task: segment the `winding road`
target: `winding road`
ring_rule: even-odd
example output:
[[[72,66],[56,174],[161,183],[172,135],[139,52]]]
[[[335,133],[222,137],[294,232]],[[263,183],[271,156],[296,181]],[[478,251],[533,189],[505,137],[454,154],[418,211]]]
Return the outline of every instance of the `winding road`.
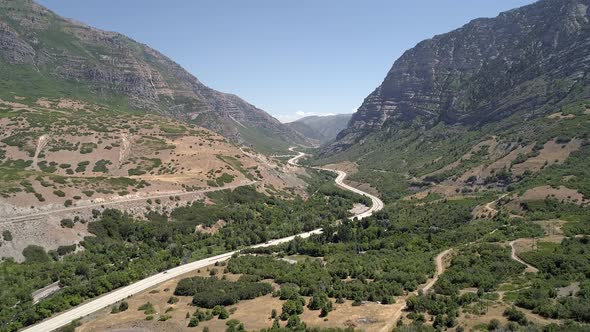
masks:
[[[124,287],[118,289],[80,305],[70,310],[57,315],[39,323],[21,330],[23,332],[43,332],[52,331],[68,324],[74,320],[84,317],[106,307],[156,285],[184,274],[210,265],[219,262],[226,260],[239,251],[232,251],[226,253],[182,265],[151,276]],[[370,209],[351,218],[363,219],[369,216],[383,208],[383,202],[378,198],[353,187],[344,184],[343,181],[347,174],[345,172],[329,169],[322,169],[337,173],[336,184],[343,188],[369,197],[373,203]],[[292,241],[296,237],[306,238],[314,234],[320,234],[323,229],[318,229],[279,239],[272,240],[264,243],[251,246],[250,248],[266,247],[280,244]],[[299,152],[299,154],[288,161],[289,165],[298,166],[297,161],[306,154]],[[289,149],[294,152],[294,147]]]
[[[314,167],[312,168],[332,172],[337,174],[337,178],[335,179],[335,183],[342,188],[370,198],[372,202],[372,206],[366,211],[357,215],[349,218],[351,219],[362,219],[367,217],[380,210],[384,208],[384,203],[377,197],[375,196],[348,185],[343,182],[347,175],[344,171],[326,168]],[[299,154],[288,160],[288,164],[294,166],[298,166],[298,160],[307,155],[302,152],[295,151],[293,146],[289,150]]]

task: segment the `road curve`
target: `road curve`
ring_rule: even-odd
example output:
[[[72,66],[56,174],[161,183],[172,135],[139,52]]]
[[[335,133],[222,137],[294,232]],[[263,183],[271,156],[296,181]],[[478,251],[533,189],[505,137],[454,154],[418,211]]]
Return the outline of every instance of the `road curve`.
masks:
[[[316,169],[333,172],[337,174],[337,178],[335,179],[335,183],[342,188],[370,198],[372,202],[370,209],[364,212],[359,214],[349,218],[351,219],[362,219],[367,217],[380,210],[384,208],[384,203],[377,197],[356,188],[348,185],[344,183],[347,173],[343,171],[326,168],[314,167]],[[289,150],[294,152],[298,152],[298,155],[288,160],[288,164],[293,166],[297,166],[298,160],[307,155],[301,152],[295,151],[293,146]]]
[[[238,251],[237,250],[182,265],[151,276],[124,287],[120,288],[76,307],[70,310],[50,318],[37,324],[21,330],[23,332],[43,332],[52,331],[68,324],[74,320],[84,317],[108,306],[161,283],[187,273],[215,263],[227,260]],[[347,185],[342,182],[346,176],[345,172],[328,169],[323,169],[338,173],[338,176],[335,181],[341,187],[371,198],[373,204],[370,209],[360,214],[350,217],[361,219],[369,216],[383,208],[383,203],[379,198]],[[264,243],[251,246],[250,248],[256,248],[276,245],[292,241],[296,237],[306,238],[312,235],[322,233],[322,229],[317,229],[310,231],[279,239],[272,240]],[[297,161],[306,154],[299,152],[299,154],[288,161],[290,165],[297,166]],[[293,147],[289,150],[293,151]]]

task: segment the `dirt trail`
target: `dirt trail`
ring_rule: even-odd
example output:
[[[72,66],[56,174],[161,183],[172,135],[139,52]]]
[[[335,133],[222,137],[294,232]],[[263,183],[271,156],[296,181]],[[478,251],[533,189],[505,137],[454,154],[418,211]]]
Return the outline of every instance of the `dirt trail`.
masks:
[[[495,214],[497,214],[499,212],[495,207],[491,207],[496,204],[502,199],[508,195],[509,194],[504,194],[497,199],[493,201],[486,204],[485,207],[487,210],[492,212]]]
[[[526,266],[525,272],[531,272],[535,273],[539,272],[539,270],[531,265],[525,262],[517,256],[516,252],[515,243],[524,239],[517,239],[510,242],[511,250],[511,258],[516,261]]]
[[[435,274],[423,285],[419,288],[425,293],[429,291],[434,285],[445,270],[444,258],[451,253],[453,249],[452,248],[444,251],[438,254],[435,259],[436,269]],[[386,324],[380,330],[380,332],[387,332],[391,331],[399,319],[400,319],[403,312],[407,306],[407,299],[411,296],[417,295],[419,291],[415,291],[403,297],[402,301],[403,305],[391,316]]]
[[[451,253],[453,249],[452,248],[444,251],[438,254],[435,259],[436,267],[436,271],[434,276],[422,287],[422,291],[425,292],[429,291],[434,285],[438,280],[439,276],[445,271],[446,267],[444,263],[444,259],[447,255]]]

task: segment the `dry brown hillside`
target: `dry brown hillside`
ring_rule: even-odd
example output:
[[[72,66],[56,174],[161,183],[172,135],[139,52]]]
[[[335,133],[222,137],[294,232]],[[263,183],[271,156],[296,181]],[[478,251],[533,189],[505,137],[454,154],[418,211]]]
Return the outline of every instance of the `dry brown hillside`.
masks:
[[[107,107],[66,99],[31,99],[16,97],[11,100],[0,100],[0,178],[0,230],[9,229],[16,239],[0,247],[0,256],[20,256],[22,249],[33,242],[51,248],[78,241],[87,233],[84,223],[74,223],[74,227],[62,227],[61,219],[89,220],[92,216],[92,210],[110,207],[122,208],[138,216],[155,210],[160,212],[196,199],[203,199],[203,192],[254,184],[260,191],[287,196],[301,191],[304,182],[289,169],[253,152],[246,152],[223,137],[206,129],[154,114],[114,111]]]

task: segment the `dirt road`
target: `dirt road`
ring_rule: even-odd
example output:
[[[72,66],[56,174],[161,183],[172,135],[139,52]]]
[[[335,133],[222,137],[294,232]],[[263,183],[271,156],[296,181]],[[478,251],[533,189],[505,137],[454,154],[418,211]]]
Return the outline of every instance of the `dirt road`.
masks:
[[[511,250],[511,258],[516,261],[526,266],[525,272],[531,272],[535,273],[539,272],[539,270],[521,259],[517,256],[516,252],[515,243],[523,239],[517,239],[510,242]]]
[[[432,288],[439,278],[442,273],[444,273],[445,269],[444,259],[447,255],[451,253],[453,249],[448,249],[438,254],[435,258],[436,270],[434,275],[424,284],[419,288],[424,292],[428,292]],[[380,332],[387,332],[391,331],[399,319],[400,319],[403,312],[407,306],[407,299],[411,296],[417,295],[419,292],[415,291],[402,298],[403,304],[389,319],[386,325],[381,328]]]
[[[170,196],[183,196],[222,190],[228,189],[232,189],[243,186],[248,186],[257,183],[257,181],[251,181],[234,185],[229,185],[222,187],[218,187],[195,191],[187,192],[181,191],[150,195],[134,198],[116,200],[93,203],[65,208],[55,209],[13,217],[1,218],[0,223],[4,223],[25,222],[29,220],[37,219],[41,217],[56,213],[68,212],[93,208],[100,207],[104,207],[122,204],[130,202],[145,200],[149,199],[166,198]]]

